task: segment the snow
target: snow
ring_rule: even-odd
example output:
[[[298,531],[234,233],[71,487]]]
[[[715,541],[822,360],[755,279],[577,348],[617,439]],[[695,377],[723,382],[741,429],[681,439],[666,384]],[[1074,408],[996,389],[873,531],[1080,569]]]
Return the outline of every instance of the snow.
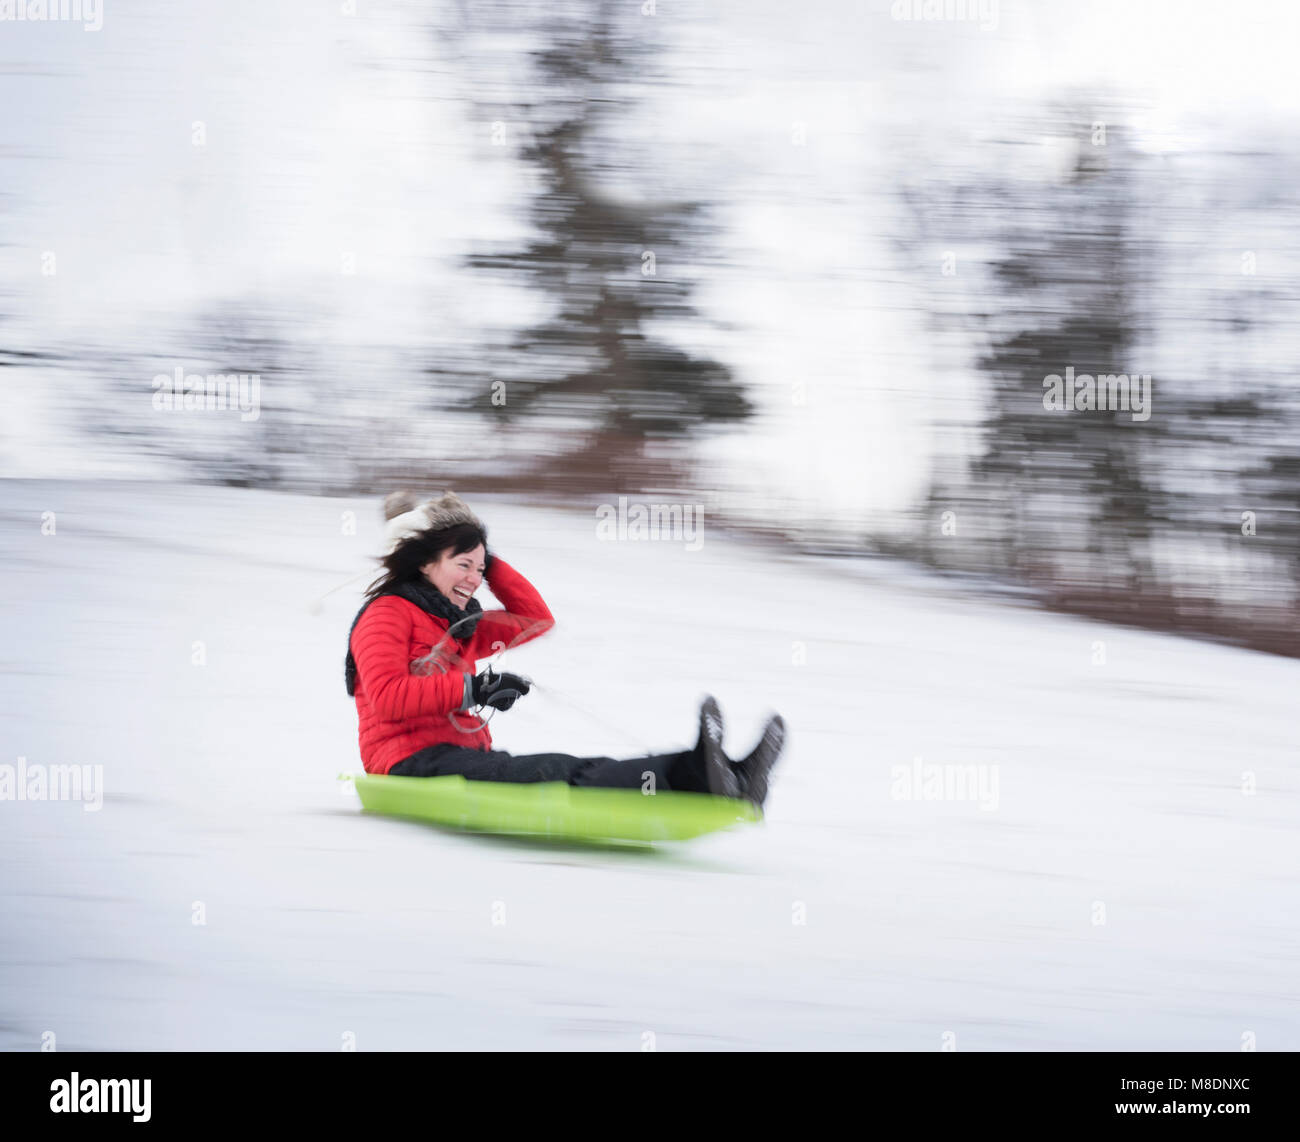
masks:
[[[4,764],[103,766],[104,798],[97,812],[76,801],[0,801],[0,1048],[30,1051],[51,1031],[60,1049],[379,1050],[444,1049],[941,1049],[949,1032],[958,1050],[1238,1050],[1249,1032],[1262,1050],[1300,1050],[1293,966],[1300,934],[1296,858],[1295,661],[1045,614],[892,563],[799,556],[707,529],[699,551],[675,542],[599,542],[593,517],[477,497],[497,550],[536,584],[559,620],[555,631],[503,660],[539,681],[537,692],[493,723],[498,747],[622,755],[689,745],[701,695],[719,696],[733,754],[749,750],[769,709],[784,713],[791,733],[762,825],[648,853],[620,853],[468,835],[363,814],[341,771],[358,771],[354,709],[342,686],[344,641],[363,583],[310,602],[363,568],[379,537],[378,502],[151,483],[5,481],[0,523],[5,549]],[[996,767],[995,801],[896,799],[897,779],[920,764]]]

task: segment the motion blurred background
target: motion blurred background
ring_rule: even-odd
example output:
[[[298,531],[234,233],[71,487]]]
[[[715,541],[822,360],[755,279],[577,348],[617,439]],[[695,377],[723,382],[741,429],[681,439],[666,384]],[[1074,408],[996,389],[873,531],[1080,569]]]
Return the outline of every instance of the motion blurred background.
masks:
[[[207,0],[179,5],[107,0],[74,20],[0,21],[0,374],[4,387],[0,474],[204,483],[342,495],[440,487],[590,508],[622,495],[702,505],[707,523],[754,529],[811,551],[904,556],[1058,608],[1295,655],[1300,564],[1300,401],[1296,389],[1300,92],[1291,59],[1300,19],[1288,3],[987,3],[560,0],[543,5],[482,0]],[[1044,409],[1043,378],[1066,370],[1151,376],[1150,414]],[[155,377],[257,374],[257,413],[158,408]]]

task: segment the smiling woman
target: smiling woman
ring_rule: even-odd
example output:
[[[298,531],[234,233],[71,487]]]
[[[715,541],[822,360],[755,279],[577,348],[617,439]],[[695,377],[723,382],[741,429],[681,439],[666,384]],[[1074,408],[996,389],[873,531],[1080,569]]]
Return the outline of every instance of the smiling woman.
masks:
[[[769,721],[757,747],[746,758],[734,762],[721,751],[722,717],[712,697],[701,705],[699,739],[692,750],[622,760],[554,754],[516,756],[493,748],[486,721],[475,713],[487,707],[505,712],[530,691],[530,680],[514,674],[477,671],[477,660],[538,637],[554,627],[554,618],[536,588],[519,572],[487,549],[487,528],[461,498],[451,492],[421,505],[408,493],[394,493],[385,500],[388,553],[382,560],[384,572],[370,589],[352,627],[345,669],[347,689],[357,703],[361,758],[368,774],[418,777],[460,775],[469,779],[518,783],[560,781],[572,785],[688,791],[748,799],[761,807],[768,788],[768,775],[783,745],[784,724],[778,715]],[[485,580],[504,608],[485,612],[474,594]]]
[[[482,580],[485,569],[486,547],[480,544],[468,552],[456,553],[453,547],[446,549],[438,560],[424,564],[420,569],[425,578],[444,595],[460,606],[466,606]]]

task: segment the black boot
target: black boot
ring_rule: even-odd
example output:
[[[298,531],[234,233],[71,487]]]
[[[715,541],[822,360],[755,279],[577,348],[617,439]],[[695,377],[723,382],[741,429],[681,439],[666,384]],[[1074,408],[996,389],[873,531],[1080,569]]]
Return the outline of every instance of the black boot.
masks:
[[[703,762],[710,793],[716,796],[739,798],[743,796],[740,780],[722,749],[723,718],[716,701],[712,696],[707,696],[700,708],[700,731],[696,749]]]
[[[735,765],[745,797],[761,808],[768,795],[769,775],[782,750],[785,736],[785,723],[779,714],[768,720],[759,742],[751,753]]]

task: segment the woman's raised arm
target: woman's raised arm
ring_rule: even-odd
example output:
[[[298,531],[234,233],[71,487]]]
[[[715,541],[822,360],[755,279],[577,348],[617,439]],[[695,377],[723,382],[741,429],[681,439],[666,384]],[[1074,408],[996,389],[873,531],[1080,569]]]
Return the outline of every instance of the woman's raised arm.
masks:
[[[468,653],[471,658],[485,657],[507,647],[513,647],[536,638],[550,630],[555,624],[555,619],[538,591],[525,577],[494,553],[486,575],[488,584],[494,596],[503,604],[504,608],[484,611],[470,643]]]

